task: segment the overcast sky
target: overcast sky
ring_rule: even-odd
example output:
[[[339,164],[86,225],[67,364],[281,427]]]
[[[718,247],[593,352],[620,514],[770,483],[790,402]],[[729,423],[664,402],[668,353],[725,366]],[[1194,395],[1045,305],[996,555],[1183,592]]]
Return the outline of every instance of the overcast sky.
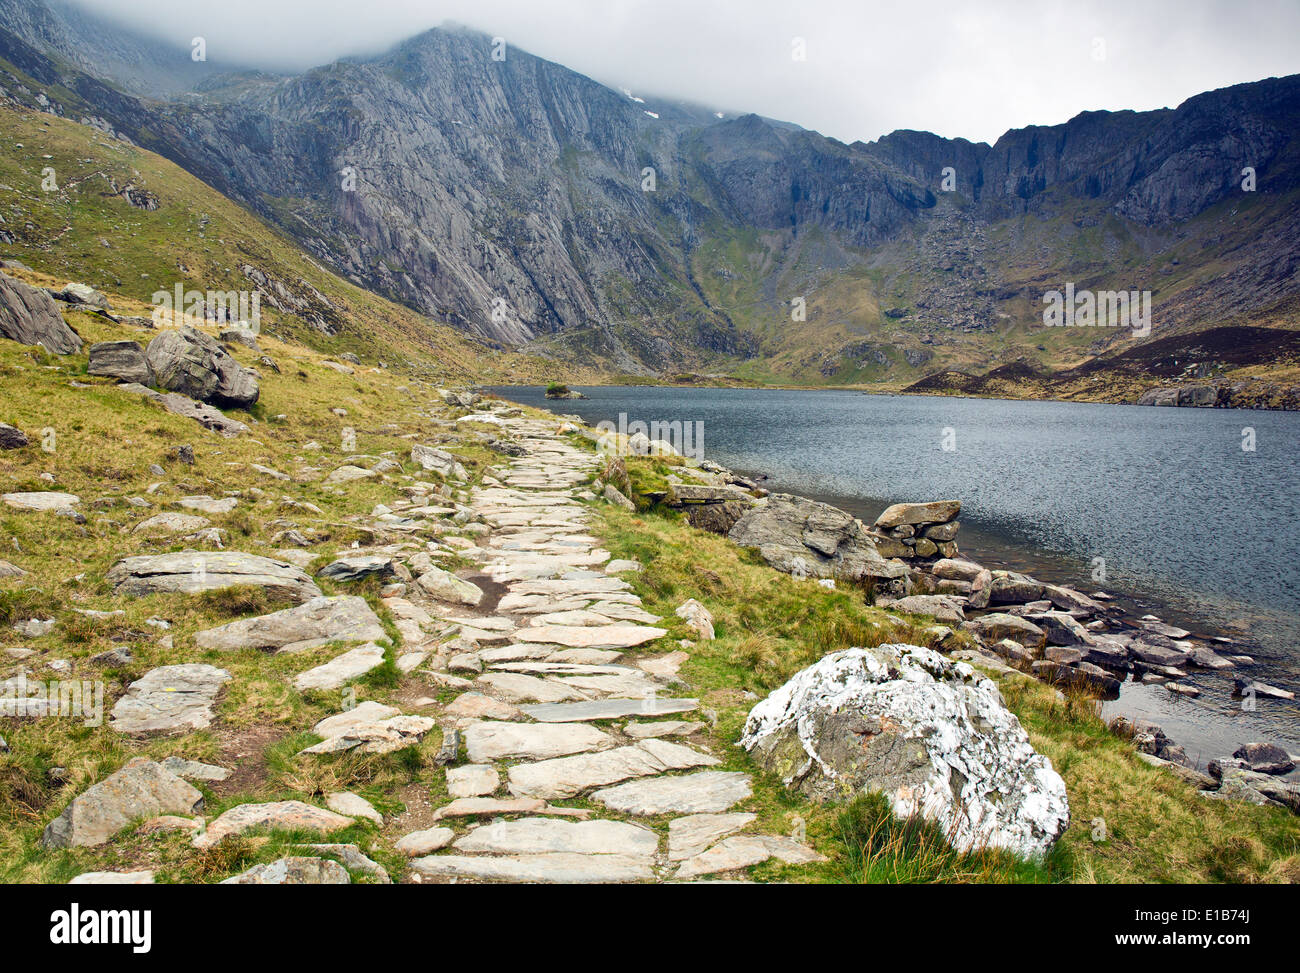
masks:
[[[1009,128],[1062,122],[1083,110],[1172,107],[1197,92],[1300,70],[1300,4],[1293,0],[1086,0],[1070,3],[1036,0],[970,3],[940,0],[410,0],[72,0],[188,47],[194,36],[206,38],[210,58],[299,69],[353,54],[377,52],[410,35],[449,20],[467,24],[611,85],[789,120],[845,141],[870,140],[898,128],[926,129],[945,136],[992,141]],[[807,59],[795,60],[795,38],[802,38]]]

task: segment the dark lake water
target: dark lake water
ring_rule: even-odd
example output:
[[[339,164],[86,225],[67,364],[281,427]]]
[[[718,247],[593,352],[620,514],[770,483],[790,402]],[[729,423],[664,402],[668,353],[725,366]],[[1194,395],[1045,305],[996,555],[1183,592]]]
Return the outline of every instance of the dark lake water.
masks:
[[[704,455],[733,469],[768,474],[768,488],[825,499],[871,522],[890,502],[961,499],[960,546],[964,555],[1090,591],[1104,589],[1199,634],[1229,636],[1261,662],[1250,674],[1286,689],[1300,690],[1300,414],[864,394],[851,392],[630,387],[582,387],[589,399],[549,402],[540,388],[497,389],[499,395],[522,403],[580,415],[587,421],[701,422]],[[1176,698],[1164,688],[1129,684],[1112,710],[1149,716],[1194,755],[1207,758],[1229,753],[1245,740],[1273,739],[1300,753],[1300,705],[1260,699],[1258,711],[1247,714],[1230,696],[1231,678],[1199,672],[1190,680],[1205,694],[1195,701]]]

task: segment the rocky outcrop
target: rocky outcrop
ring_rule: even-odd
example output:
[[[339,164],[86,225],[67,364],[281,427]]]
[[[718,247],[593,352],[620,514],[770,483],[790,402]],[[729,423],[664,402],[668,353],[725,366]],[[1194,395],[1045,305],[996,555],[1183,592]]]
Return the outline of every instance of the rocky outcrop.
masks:
[[[190,594],[241,585],[250,585],[263,588],[273,597],[284,598],[300,603],[321,596],[321,592],[302,570],[289,563],[240,552],[212,552],[182,551],[169,554],[126,557],[112,566],[105,578],[120,594],[140,596],[161,592],[181,592]]]
[[[883,792],[900,816],[920,815],[936,823],[958,850],[1001,847],[1024,857],[1042,857],[1070,823],[1065,784],[1047,759],[1035,751],[1015,716],[1006,708],[995,685],[964,663],[953,663],[928,648],[899,644],[835,652],[799,673],[751,710],[740,743],[757,762],[789,786],[818,801],[846,800],[859,793]]]
[[[889,564],[878,552],[862,523],[851,515],[830,505],[787,494],[774,494],[759,502],[737,522],[728,535],[733,542],[743,547],[755,547],[769,565],[783,572],[803,577],[838,578],[850,581],[898,578],[906,571],[902,566]]]
[[[40,345],[49,353],[62,355],[73,354],[81,350],[83,343],[79,335],[64,322],[58,306],[48,294],[4,274],[0,274],[0,336],[27,345]]]
[[[135,758],[104,780],[92,786],[72,801],[60,816],[46,826],[41,842],[47,848],[60,848],[102,845],[134,820],[166,814],[192,814],[201,807],[203,798],[199,791],[155,762],[142,758]]]
[[[186,326],[177,330],[163,331],[148,344],[145,355],[159,387],[206,403],[223,407],[247,408],[258,401],[259,387],[256,374],[240,365],[219,342],[195,328]]]

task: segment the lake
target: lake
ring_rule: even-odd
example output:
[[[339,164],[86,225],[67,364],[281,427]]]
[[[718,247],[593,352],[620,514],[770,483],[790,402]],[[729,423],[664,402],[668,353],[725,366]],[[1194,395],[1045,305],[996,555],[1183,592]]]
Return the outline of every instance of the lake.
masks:
[[[547,401],[541,388],[494,389],[496,393],[517,402],[581,416],[585,421],[701,422],[704,455],[739,472],[767,474],[769,489],[815,497],[849,510],[869,524],[890,502],[959,499],[963,505],[958,542],[964,556],[1088,591],[1101,589],[1199,634],[1228,636],[1261,663],[1249,673],[1264,682],[1300,691],[1300,475],[1297,471],[1300,414],[1292,413],[863,394],[850,392],[630,387],[582,387],[586,400]],[[1300,704],[1261,698],[1256,712],[1245,712],[1230,696],[1231,678],[1197,671],[1189,681],[1205,694],[1197,700],[1177,698],[1163,688],[1130,683],[1106,711],[1151,717],[1192,755],[1203,759],[1228,754],[1246,740],[1270,739],[1300,753]]]

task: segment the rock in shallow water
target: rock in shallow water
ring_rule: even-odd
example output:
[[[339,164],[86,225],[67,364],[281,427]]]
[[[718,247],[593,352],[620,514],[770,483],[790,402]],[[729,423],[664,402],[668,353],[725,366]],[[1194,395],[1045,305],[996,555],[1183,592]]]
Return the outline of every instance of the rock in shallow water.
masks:
[[[929,649],[896,643],[872,649],[849,649],[829,655],[794,677],[751,710],[741,742],[760,764],[815,800],[847,799],[860,792],[884,792],[900,816],[919,814],[937,823],[959,851],[985,847],[1005,848],[1026,857],[1043,856],[1069,825],[1066,787],[1047,759],[1035,751],[1015,716],[1007,710],[995,685],[964,663],[953,663]]]

